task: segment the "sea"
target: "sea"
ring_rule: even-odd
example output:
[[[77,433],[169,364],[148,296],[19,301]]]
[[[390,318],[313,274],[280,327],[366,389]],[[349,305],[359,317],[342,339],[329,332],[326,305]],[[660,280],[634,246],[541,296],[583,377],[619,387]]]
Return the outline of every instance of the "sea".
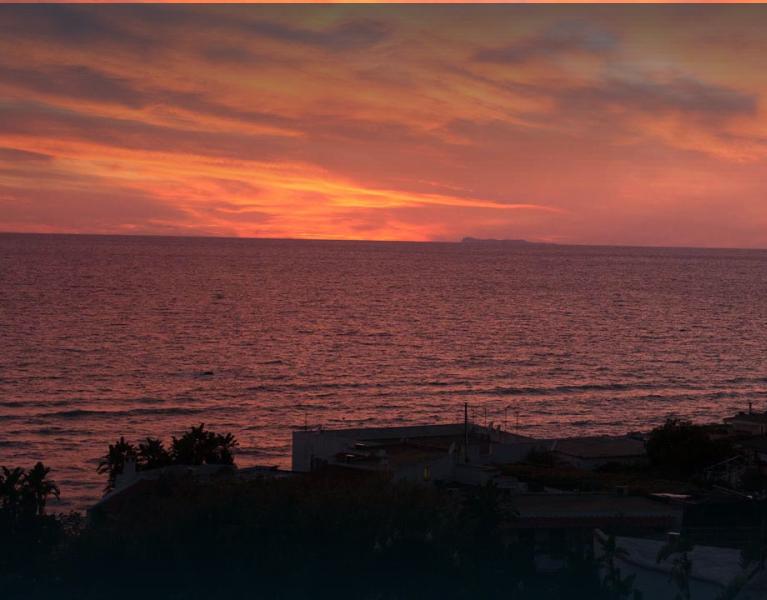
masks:
[[[108,236],[2,234],[0,238],[0,465],[31,467],[38,459],[50,466],[63,495],[57,509],[82,509],[99,498],[106,481],[95,469],[108,444],[123,436],[133,442],[152,435],[166,440],[201,422],[214,431],[233,432],[239,441],[237,464],[290,466],[291,432],[304,429],[459,422],[467,402],[472,420],[531,436],[553,437],[646,431],[671,416],[712,423],[741,409],[767,410],[767,251],[609,247],[476,243],[410,243]]]

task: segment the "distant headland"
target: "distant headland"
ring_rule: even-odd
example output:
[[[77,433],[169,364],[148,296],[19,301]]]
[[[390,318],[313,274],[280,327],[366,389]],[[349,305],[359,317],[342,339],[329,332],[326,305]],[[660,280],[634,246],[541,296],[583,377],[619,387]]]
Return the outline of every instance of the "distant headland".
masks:
[[[488,239],[469,237],[464,237],[461,241],[461,243],[466,244],[498,245],[511,246],[528,246],[551,245],[557,245],[549,242],[534,242],[522,239]]]

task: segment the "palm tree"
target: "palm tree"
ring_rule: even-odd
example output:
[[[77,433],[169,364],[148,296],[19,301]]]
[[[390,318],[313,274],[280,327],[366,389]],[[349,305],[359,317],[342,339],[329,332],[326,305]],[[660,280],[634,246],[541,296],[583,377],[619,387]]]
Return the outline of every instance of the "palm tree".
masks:
[[[204,429],[204,422],[197,427],[193,426],[179,438],[172,437],[171,453],[174,463],[190,465],[213,464],[221,464],[230,465],[234,464],[233,452],[238,443],[236,439],[231,433],[225,434],[216,434]]]
[[[23,481],[23,494],[30,498],[30,502],[34,507],[36,514],[41,517],[44,513],[47,500],[51,495],[59,499],[60,491],[57,485],[48,477],[51,470],[49,467],[45,467],[42,462],[37,462],[34,467],[25,474]]]
[[[690,583],[692,572],[692,562],[685,550],[680,556],[674,559],[671,571],[671,578],[679,590],[675,598],[682,600],[690,600],[691,596]]]
[[[603,580],[603,584],[605,588],[612,597],[619,598],[624,598],[629,596],[634,587],[635,573],[622,578],[620,568],[616,565],[616,560],[628,557],[628,552],[623,548],[618,546],[614,534],[610,534],[607,539],[597,538],[602,549],[602,554],[600,561],[605,569],[606,573]]]
[[[125,441],[123,436],[114,444],[110,444],[107,453],[100,462],[97,469],[98,473],[108,473],[108,480],[104,491],[109,491],[114,488],[117,476],[123,472],[127,459],[135,460],[137,456],[137,450],[135,446]]]
[[[171,464],[171,456],[164,446],[162,439],[147,437],[144,441],[139,443],[138,448],[138,464],[141,469],[152,469],[166,466]]]
[[[203,464],[207,448],[210,444],[209,437],[209,432],[204,431],[204,422],[198,427],[191,426],[190,431],[183,434],[180,438],[172,437],[171,450],[174,462],[178,464],[195,465]]]
[[[690,586],[690,581],[692,573],[692,562],[689,557],[688,553],[693,550],[693,545],[687,537],[683,536],[679,536],[669,540],[659,551],[655,561],[661,563],[673,555],[678,554],[672,561],[670,576],[671,581],[674,583],[678,590],[675,598],[679,600],[690,600],[691,595]]]
[[[206,459],[207,464],[216,464],[233,465],[234,461],[233,452],[238,443],[234,435],[230,433],[225,434],[215,434],[213,440],[213,447],[209,455]]]
[[[2,468],[3,474],[0,480],[0,500],[2,503],[2,508],[8,510],[14,515],[19,507],[22,497],[23,491],[24,469],[17,467],[11,470],[4,466]]]

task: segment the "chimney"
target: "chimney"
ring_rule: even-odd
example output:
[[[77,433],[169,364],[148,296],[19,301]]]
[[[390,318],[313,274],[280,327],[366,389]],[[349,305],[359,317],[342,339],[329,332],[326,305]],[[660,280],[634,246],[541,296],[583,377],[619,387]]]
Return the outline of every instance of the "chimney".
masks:
[[[137,472],[135,458],[131,457],[127,457],[122,470],[117,476],[115,480],[115,489],[119,489],[126,486],[134,481],[137,476]]]

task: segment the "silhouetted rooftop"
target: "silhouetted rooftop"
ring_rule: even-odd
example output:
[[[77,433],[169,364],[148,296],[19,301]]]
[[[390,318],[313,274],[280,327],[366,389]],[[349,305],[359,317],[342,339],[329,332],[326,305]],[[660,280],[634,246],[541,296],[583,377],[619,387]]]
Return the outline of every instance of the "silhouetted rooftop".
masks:
[[[580,437],[555,440],[550,450],[571,456],[582,458],[615,458],[644,456],[646,453],[644,441],[632,437],[624,436],[595,436],[591,437]]]
[[[724,422],[734,422],[732,421],[746,422],[762,424],[767,424],[767,412],[760,413],[756,412],[750,413],[745,412],[741,412],[731,417],[724,418]]]

